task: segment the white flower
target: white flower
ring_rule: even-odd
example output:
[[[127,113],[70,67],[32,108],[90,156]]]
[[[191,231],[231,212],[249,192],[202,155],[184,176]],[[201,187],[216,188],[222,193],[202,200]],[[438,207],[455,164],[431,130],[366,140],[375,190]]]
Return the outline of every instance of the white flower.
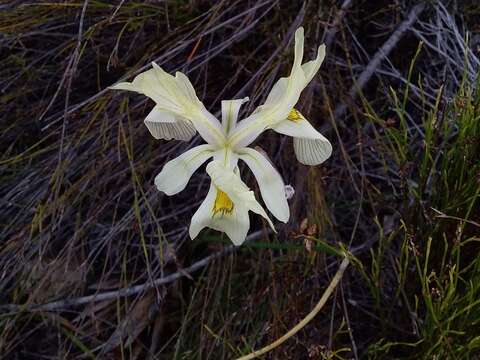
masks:
[[[272,129],[280,133],[293,136],[295,152],[299,161],[305,164],[319,164],[331,155],[331,146],[327,139],[315,130],[309,123],[294,107],[301,93],[319,69],[324,57],[324,47],[320,47],[316,59],[301,66],[303,54],[303,28],[299,28],[295,34],[295,60],[290,77],[280,79],[273,87],[265,103],[246,119],[237,123],[240,106],[249,98],[234,100],[222,101],[222,124],[213,116],[198,99],[191,83],[184,74],[177,72],[175,77],[166,73],[153,62],[153,68],[137,76],[131,83],[126,82],[117,84],[111,88],[129,90],[144,94],[154,100],[156,105],[144,121],[153,136],[158,139],[168,139],[189,140],[197,131],[207,143],[193,148],[167,163],[155,180],[156,187],[168,195],[173,195],[183,190],[194,172],[211,157],[215,160],[206,166],[211,180],[210,189],[205,200],[192,218],[189,235],[194,239],[205,226],[227,233],[234,244],[239,245],[245,240],[249,227],[248,211],[252,211],[264,217],[273,229],[272,223],[252,192],[241,180],[237,165],[239,159],[246,163],[256,178],[263,199],[269,211],[280,221],[287,222],[289,217],[289,210],[282,178],[265,155],[247,146],[266,129]]]

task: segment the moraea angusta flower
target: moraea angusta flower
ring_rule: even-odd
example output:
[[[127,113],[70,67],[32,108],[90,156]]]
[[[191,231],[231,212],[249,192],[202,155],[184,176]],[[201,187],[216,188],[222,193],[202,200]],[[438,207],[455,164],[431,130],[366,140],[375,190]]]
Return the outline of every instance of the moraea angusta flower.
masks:
[[[151,98],[156,104],[145,120],[146,127],[155,138],[168,140],[173,139],[188,141],[198,132],[206,143],[193,148],[167,163],[155,179],[156,188],[168,195],[173,195],[183,190],[194,172],[207,160],[214,159],[207,166],[206,170],[211,179],[210,189],[205,199],[192,218],[190,229],[191,239],[195,238],[203,228],[208,227],[226,233],[235,245],[240,245],[244,241],[250,227],[248,211],[252,211],[264,217],[274,230],[273,224],[253,193],[241,179],[238,168],[238,161],[242,160],[252,171],[258,183],[262,198],[270,213],[280,221],[287,222],[290,215],[282,178],[266,156],[258,151],[248,147],[263,131],[271,129],[279,133],[294,137],[294,150],[298,160],[303,164],[312,165],[320,164],[330,156],[332,148],[328,140],[316,130],[295,107],[302,91],[317,73],[325,55],[325,47],[320,45],[316,58],[302,65],[304,40],[303,28],[298,28],[295,34],[295,59],[290,75],[277,81],[264,103],[245,119],[238,121],[240,107],[248,98],[222,101],[222,122],[209,112],[198,98],[190,81],[183,73],[177,72],[175,77],[167,73],[154,63],[152,69],[140,74],[131,82],[118,83],[111,88],[138,92]]]

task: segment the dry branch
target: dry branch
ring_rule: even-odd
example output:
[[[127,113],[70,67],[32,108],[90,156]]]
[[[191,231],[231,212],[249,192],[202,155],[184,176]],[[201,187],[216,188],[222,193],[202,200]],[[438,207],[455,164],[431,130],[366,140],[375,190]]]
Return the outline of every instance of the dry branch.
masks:
[[[353,102],[357,96],[376,71],[378,67],[381,63],[390,53],[406,32],[413,25],[425,8],[425,3],[421,2],[412,8],[407,17],[398,27],[394,32],[375,54],[365,69],[356,80],[354,78],[354,83],[348,92],[347,99],[348,102]],[[347,104],[344,102],[336,108],[334,112],[334,118],[337,119],[343,116],[347,108]]]
[[[14,312],[25,311],[51,311],[69,308],[93,302],[107,301],[121,297],[125,297],[137,294],[155,287],[173,282],[183,277],[187,277],[196,271],[206,266],[215,260],[223,257],[235,251],[238,247],[231,245],[222,250],[210,255],[188,267],[180,270],[174,273],[145,283],[116,290],[70,299],[65,299],[43,304],[26,304],[22,305],[14,304],[6,304],[0,306],[0,311]],[[250,234],[245,241],[251,241],[260,237],[265,234],[265,231],[261,230]]]

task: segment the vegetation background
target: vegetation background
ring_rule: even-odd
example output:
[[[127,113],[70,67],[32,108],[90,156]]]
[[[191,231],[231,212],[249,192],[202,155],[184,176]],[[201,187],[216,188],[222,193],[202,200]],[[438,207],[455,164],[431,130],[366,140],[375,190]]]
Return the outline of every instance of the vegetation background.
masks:
[[[153,1],[124,0],[0,1],[0,358],[8,359],[234,359],[272,342],[298,323],[316,304],[338,266],[337,249],[348,249],[352,263],[323,311],[294,337],[262,358],[271,359],[480,359],[480,164],[480,94],[476,83],[480,61],[480,6],[477,1],[349,0],[289,1],[285,0]],[[319,167],[306,167],[295,161],[291,140],[266,133],[259,141],[288,183],[295,187],[291,220],[274,237],[256,217],[247,244],[234,250],[222,234],[206,231],[194,243],[188,239],[188,222],[209,187],[203,171],[197,171],[184,192],[170,198],[154,190],[153,179],[165,162],[196,143],[154,141],[142,123],[153,102],[141,96],[106,90],[109,85],[145,70],[153,60],[170,72],[181,70],[188,74],[204,104],[215,114],[220,111],[220,100],[250,96],[243,115],[262,103],[275,80],[288,73],[293,59],[293,32],[300,24],[306,28],[306,58],[312,58],[319,43],[327,43],[327,56],[319,74],[302,95],[299,108],[334,144],[334,155]],[[248,174],[245,181],[255,189],[255,183]]]

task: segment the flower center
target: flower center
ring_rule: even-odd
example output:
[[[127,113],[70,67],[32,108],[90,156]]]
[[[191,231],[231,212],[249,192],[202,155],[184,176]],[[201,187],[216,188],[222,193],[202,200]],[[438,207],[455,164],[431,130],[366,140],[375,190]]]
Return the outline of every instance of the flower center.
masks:
[[[229,214],[233,211],[234,205],[232,201],[225,192],[224,192],[217,188],[217,193],[216,197],[212,211],[213,211],[213,216],[220,212],[222,215]]]
[[[297,122],[303,119],[304,118],[302,114],[297,110],[296,109],[292,109],[289,114],[288,113],[287,119],[294,122]]]

